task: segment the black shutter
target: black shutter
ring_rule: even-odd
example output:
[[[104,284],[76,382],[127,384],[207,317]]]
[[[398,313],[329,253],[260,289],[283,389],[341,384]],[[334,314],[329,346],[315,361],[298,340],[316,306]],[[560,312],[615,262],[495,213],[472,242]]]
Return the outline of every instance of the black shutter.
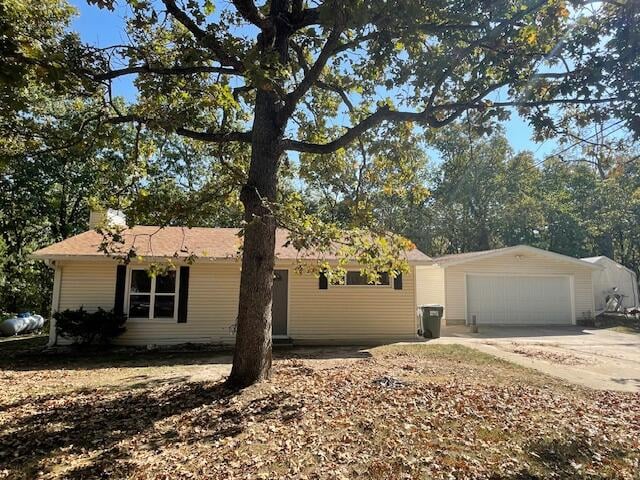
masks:
[[[115,290],[114,311],[116,314],[121,315],[124,313],[124,308],[126,273],[127,269],[125,265],[118,265],[116,275],[116,286]]]
[[[178,323],[186,323],[188,310],[187,311],[188,301],[189,279],[189,274],[190,268],[186,266],[180,267],[178,308]]]
[[[319,281],[319,289],[328,289],[328,281],[327,277],[324,272],[320,272]]]
[[[394,279],[394,289],[397,290],[402,290],[403,285],[402,282],[402,273],[399,273]]]

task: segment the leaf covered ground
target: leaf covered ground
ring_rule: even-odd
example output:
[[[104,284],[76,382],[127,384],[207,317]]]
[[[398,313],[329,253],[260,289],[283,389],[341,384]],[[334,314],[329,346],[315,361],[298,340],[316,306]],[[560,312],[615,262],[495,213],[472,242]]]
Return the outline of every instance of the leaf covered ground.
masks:
[[[588,390],[573,386],[461,346],[408,345],[360,350],[353,348],[291,350],[277,354],[272,380],[237,393],[226,390],[220,380],[228,368],[228,356],[214,352],[178,353],[105,353],[69,356],[33,354],[5,358],[0,376],[0,479],[92,479],[96,478],[171,479],[214,479],[471,478],[510,479],[561,478],[636,478],[640,467],[640,395]]]

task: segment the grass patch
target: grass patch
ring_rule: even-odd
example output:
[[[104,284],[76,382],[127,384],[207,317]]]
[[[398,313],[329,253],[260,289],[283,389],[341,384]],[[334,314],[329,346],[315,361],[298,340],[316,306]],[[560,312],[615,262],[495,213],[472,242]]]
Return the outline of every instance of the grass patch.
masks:
[[[416,375],[423,375],[427,378],[456,378],[479,383],[494,384],[519,383],[544,386],[552,384],[560,388],[567,387],[556,379],[538,371],[497,357],[470,347],[457,344],[395,344],[371,349],[370,353],[376,358],[404,358],[411,359],[418,364],[423,363],[431,367],[416,370]],[[491,375],[486,375],[486,371],[490,371]],[[437,364],[438,368],[432,366]]]
[[[612,327],[611,330],[621,333],[632,334],[636,334],[640,335],[640,324],[631,326],[627,325],[623,325]]]
[[[395,344],[385,346],[377,347],[370,350],[373,355],[379,355],[400,356],[405,355],[410,356],[414,356],[427,359],[435,359],[459,362],[472,363],[476,365],[504,365],[515,366],[515,365],[489,354],[462,345],[454,344],[441,344],[437,345],[421,344]]]
[[[617,332],[631,334],[640,334],[640,318],[634,317],[626,317],[623,315],[609,315],[605,314],[597,318],[596,322],[596,326],[600,328],[606,328]]]

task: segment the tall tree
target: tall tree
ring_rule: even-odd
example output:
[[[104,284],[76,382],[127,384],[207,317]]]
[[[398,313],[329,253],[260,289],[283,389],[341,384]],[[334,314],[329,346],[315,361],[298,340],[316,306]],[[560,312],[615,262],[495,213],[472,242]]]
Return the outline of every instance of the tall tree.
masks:
[[[591,253],[588,247],[590,235],[598,221],[598,212],[593,210],[593,206],[597,184],[595,175],[587,168],[580,166],[575,168],[563,162],[557,158],[553,158],[548,161],[543,173],[542,184],[546,225],[544,235],[546,243],[546,248],[552,251],[576,257],[582,257]]]
[[[129,0],[132,14],[128,21],[126,43],[106,48],[66,49],[65,67],[103,90],[105,103],[97,121],[110,124],[133,122],[213,144],[247,143],[251,150],[246,180],[239,193],[246,218],[235,354],[229,384],[246,386],[269,375],[271,364],[271,301],[276,225],[288,223],[292,209],[278,207],[278,178],[288,150],[319,155],[341,150],[370,129],[384,123],[412,122],[416,127],[431,129],[446,126],[467,110],[478,110],[486,117],[499,116],[504,108],[516,105],[525,112],[535,106],[538,125],[550,118],[549,105],[610,103],[629,99],[638,78],[621,87],[618,76],[599,78],[569,71],[561,75],[538,70],[541,64],[560,63],[559,53],[568,52],[575,57],[581,46],[593,58],[616,58],[599,48],[597,38],[606,30],[614,35],[638,21],[636,11],[614,2],[607,2],[601,11],[573,24],[566,3],[560,0],[514,0],[507,2],[416,2],[412,0],[353,1],[325,0],[310,7],[302,0],[271,0],[258,4],[251,0],[190,2]],[[139,95],[136,104],[121,109],[111,101],[111,81],[122,76],[134,76]],[[114,0],[92,0],[102,7],[113,8]],[[544,87],[530,82],[533,77],[546,80]],[[630,16],[624,24],[614,21],[618,15]],[[624,72],[625,63],[610,65]],[[508,98],[497,102],[496,91]],[[623,47],[618,42],[609,46],[609,50]],[[299,241],[307,245],[314,243],[307,237]],[[396,266],[390,254],[390,268]],[[576,28],[580,34],[567,35]],[[320,235],[325,246],[327,235]]]
[[[443,159],[440,176],[434,189],[435,207],[441,217],[439,224],[444,231],[451,229],[455,230],[455,235],[449,235],[451,242],[447,249],[450,253],[488,249],[493,247],[496,241],[493,237],[497,223],[496,219],[504,202],[506,165],[507,160],[511,155],[511,150],[503,131],[497,130],[489,137],[481,137],[465,122],[454,124],[437,134],[432,143],[440,152]]]
[[[419,215],[424,212],[430,193],[426,185],[428,178],[428,161],[425,151],[426,145],[421,136],[416,133],[410,124],[400,124],[372,130],[345,149],[325,155],[319,158],[315,155],[303,154],[300,159],[299,176],[308,187],[307,193],[315,207],[315,213],[328,222],[336,223],[345,228],[360,226],[376,232],[391,231],[405,236],[420,244],[420,234],[425,231],[420,224]]]
[[[54,241],[58,241],[86,230],[90,199],[108,199],[117,191],[124,192],[127,184],[134,181],[132,154],[134,148],[135,132],[127,126],[118,126],[100,134],[78,137],[77,133],[82,126],[86,112],[92,108],[92,102],[86,103],[78,99],[58,99],[47,89],[30,88],[30,100],[22,105],[20,116],[2,124],[3,141],[0,145],[0,235],[4,248],[4,260],[1,268],[5,281],[0,298],[0,307],[15,312],[19,309],[34,309],[43,312],[49,303],[50,271],[44,265],[28,257],[32,251]]]
[[[500,218],[496,225],[497,233],[500,238],[502,245],[509,246],[523,244],[542,247],[542,234],[545,223],[543,204],[544,200],[541,188],[541,172],[530,152],[520,152],[509,158],[505,167],[503,185],[504,190],[503,203],[500,214]]]

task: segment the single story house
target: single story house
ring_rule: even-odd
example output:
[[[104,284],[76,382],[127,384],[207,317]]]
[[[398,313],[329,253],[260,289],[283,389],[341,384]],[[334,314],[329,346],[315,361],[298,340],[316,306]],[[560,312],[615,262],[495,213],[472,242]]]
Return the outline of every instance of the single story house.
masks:
[[[448,255],[433,259],[432,265],[419,267],[416,271],[418,288],[417,303],[436,303],[444,305],[444,319],[448,325],[475,323],[497,325],[572,325],[583,319],[593,318],[595,312],[592,273],[601,269],[598,265],[571,257],[524,245],[468,253]]]
[[[241,242],[236,228],[198,228],[135,226],[123,232],[126,251],[133,245],[142,260],[134,259],[126,266],[98,250],[103,237],[92,229],[35,252],[33,256],[44,260],[55,270],[52,311],[83,308],[90,311],[99,308],[120,310],[128,315],[125,333],[116,340],[121,344],[164,344],[194,342],[233,344],[237,313],[241,262],[237,259]],[[355,264],[347,270],[346,285],[332,285],[322,276],[293,272],[302,254],[286,242],[287,232],[279,229],[276,238],[276,263],[273,298],[273,335],[290,339],[298,344],[312,343],[321,344],[344,343],[361,344],[416,340],[418,327],[416,312],[416,266],[431,264],[431,259],[417,249],[405,252],[410,271],[394,279],[383,274],[381,285],[368,285]],[[170,257],[176,265],[175,270],[151,279],[145,270],[151,262],[166,261]],[[52,326],[49,343],[59,342]],[[192,252],[198,256],[192,263],[186,260]]]
[[[331,285],[325,277],[294,272],[302,254],[286,242],[288,233],[277,231],[276,263],[273,298],[273,338],[287,338],[298,344],[364,344],[417,340],[420,327],[417,306],[423,304],[440,304],[444,306],[444,321],[448,324],[470,324],[475,318],[476,324],[511,325],[570,325],[593,316],[595,311],[592,274],[602,268],[597,264],[523,245],[486,251],[431,258],[416,249],[405,252],[410,271],[395,279],[383,274],[381,285],[368,285],[355,264],[349,267],[345,285]],[[114,308],[128,314],[127,330],[116,342],[123,344],[166,344],[191,342],[233,344],[234,340],[241,264],[238,260],[239,238],[237,229],[136,226],[124,231],[125,247],[135,246],[139,258],[125,265],[98,250],[103,236],[91,230],[37,251],[34,256],[46,261],[55,271],[52,310]],[[152,278],[145,271],[151,262],[165,261],[169,258],[176,264],[175,270]],[[59,343],[52,326],[50,342]],[[192,251],[198,255],[193,262],[186,262]],[[306,261],[314,261],[313,257],[303,256]]]

